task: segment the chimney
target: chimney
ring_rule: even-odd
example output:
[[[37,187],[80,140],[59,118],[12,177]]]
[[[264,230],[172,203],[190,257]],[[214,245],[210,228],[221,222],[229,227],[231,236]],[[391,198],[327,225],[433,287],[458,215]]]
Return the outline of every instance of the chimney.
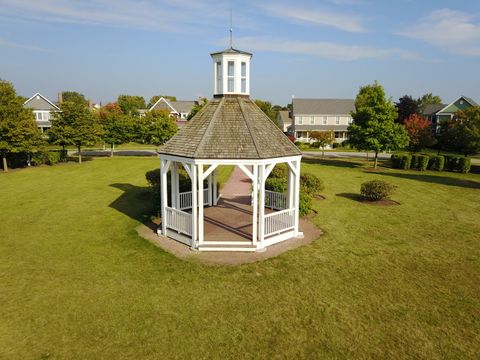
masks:
[[[62,104],[63,100],[63,94],[64,93],[60,92],[58,94],[58,103],[59,105]]]

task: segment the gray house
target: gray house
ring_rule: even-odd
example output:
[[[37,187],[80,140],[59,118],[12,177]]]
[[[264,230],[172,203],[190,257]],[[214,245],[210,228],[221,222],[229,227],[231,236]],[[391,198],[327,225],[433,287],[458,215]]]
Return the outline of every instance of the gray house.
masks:
[[[41,130],[43,132],[47,130],[51,127],[51,121],[52,113],[60,111],[59,107],[47,98],[39,93],[34,94],[34,95],[24,102],[24,107],[27,108],[32,109],[34,114],[37,125]]]
[[[277,123],[284,133],[290,133],[292,123],[292,119],[288,110],[279,110],[276,115],[276,119]]]
[[[351,113],[355,111],[354,99],[308,99],[294,98],[292,101],[292,123],[291,132],[295,137],[297,141],[311,142],[310,133],[314,131],[334,131],[335,142],[341,143],[347,139],[347,128],[352,122]]]
[[[182,126],[187,120],[188,115],[190,114],[193,108],[199,102],[195,101],[174,101],[166,99],[162,96],[158,101],[149,108],[148,111],[165,109],[169,111],[171,116],[175,118],[177,122],[177,125]]]

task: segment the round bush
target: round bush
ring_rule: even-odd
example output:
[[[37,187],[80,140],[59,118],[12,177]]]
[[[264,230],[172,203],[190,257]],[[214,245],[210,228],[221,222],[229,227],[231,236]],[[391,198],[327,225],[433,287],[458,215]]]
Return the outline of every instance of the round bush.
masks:
[[[269,176],[269,178],[287,178],[289,169],[288,170],[288,165],[284,163],[278,163],[280,164],[276,164]]]
[[[397,187],[382,180],[372,180],[361,184],[361,194],[366,200],[371,201],[376,201],[384,199],[388,199],[392,195],[396,188]]]
[[[287,183],[286,179],[282,178],[268,178],[265,182],[265,189],[271,191],[282,193],[286,192],[287,188]]]
[[[301,191],[302,191],[308,194],[313,195],[319,194],[320,192],[324,190],[324,185],[322,180],[316,176],[312,174],[308,173],[305,173],[300,175],[300,185]]]

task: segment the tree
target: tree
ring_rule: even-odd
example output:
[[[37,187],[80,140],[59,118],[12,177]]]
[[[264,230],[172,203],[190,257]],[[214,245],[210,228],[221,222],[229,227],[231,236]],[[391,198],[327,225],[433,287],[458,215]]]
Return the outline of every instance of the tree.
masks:
[[[73,102],[78,104],[79,105],[87,106],[88,102],[83,94],[79,93],[75,91],[65,91],[63,92],[62,93],[62,102]]]
[[[163,95],[155,95],[151,97],[147,106],[149,108],[155,104],[159,99],[163,97],[164,98],[170,101],[177,101],[177,99],[175,96]]]
[[[435,96],[431,94],[433,93],[429,93],[424,95],[419,99],[419,107],[421,111],[425,110],[425,109],[427,105],[442,104],[442,100],[439,96]]]
[[[124,114],[129,115],[137,115],[139,114],[138,110],[146,108],[145,100],[144,98],[140,96],[124,95],[119,95],[117,101],[118,104],[122,110]]]
[[[133,137],[133,124],[131,116],[125,115],[117,103],[108,103],[97,112],[96,115],[103,130],[103,141],[111,145],[111,149],[110,156],[113,157],[115,145],[126,143]]]
[[[192,119],[193,117],[207,105],[208,101],[208,99],[206,98],[201,98],[192,108],[192,110],[188,116],[187,119],[188,120]]]
[[[94,117],[92,113],[86,106],[73,102],[68,101],[62,103],[60,107],[61,111],[54,113],[52,121],[52,128],[48,131],[53,143],[59,144],[63,146],[68,145],[75,145],[78,151],[79,163],[82,163],[81,147],[94,145],[103,133],[102,129]]]
[[[4,80],[0,80],[0,151],[2,158],[4,172],[8,172],[7,155],[11,153],[25,152],[30,153],[35,150],[43,144],[40,131],[36,125],[32,111],[23,107],[23,99],[17,95],[15,90],[12,84]]]
[[[153,144],[158,146],[163,144],[171,138],[178,130],[175,120],[171,118],[169,111],[165,109],[160,110],[153,110],[146,113],[145,120],[148,126],[148,130],[146,142],[150,144]]]
[[[418,114],[420,109],[420,99],[415,99],[409,95],[404,95],[403,97],[399,98],[399,102],[395,103],[398,112],[397,123],[403,124],[408,117],[413,114]]]
[[[400,149],[408,145],[408,136],[403,126],[394,122],[397,117],[397,111],[391,99],[387,99],[383,88],[377,81],[374,84],[361,87],[355,101],[356,112],[352,113],[353,123],[348,127],[349,137],[349,143],[356,148],[360,150],[371,150],[375,152],[374,163],[374,168],[377,168],[378,158],[378,153],[383,151]]]
[[[464,154],[466,156],[475,154],[480,152],[480,106],[476,106],[456,113],[456,119],[446,122],[441,122],[440,135],[440,143],[443,149],[454,151]]]
[[[314,131],[310,133],[310,138],[314,139],[315,141],[319,146],[322,150],[322,158],[324,158],[324,149],[327,145],[331,145],[333,142],[335,138],[334,136],[334,132],[331,130],[327,131]]]
[[[419,151],[424,148],[434,145],[435,140],[432,134],[431,126],[431,122],[427,119],[416,114],[412,114],[405,120],[404,124],[410,140],[409,147],[413,152]]]
[[[270,102],[257,99],[253,101],[274,123],[278,126],[276,119],[276,112],[277,111],[273,110],[272,105]]]

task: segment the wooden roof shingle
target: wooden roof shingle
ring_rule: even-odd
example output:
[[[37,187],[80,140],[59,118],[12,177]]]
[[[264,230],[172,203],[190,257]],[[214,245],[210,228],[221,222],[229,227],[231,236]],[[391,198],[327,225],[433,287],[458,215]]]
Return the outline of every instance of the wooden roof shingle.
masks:
[[[300,151],[262,111],[251,99],[244,97],[225,97],[218,99],[213,99],[198,113],[173,137],[158,150],[159,154],[163,154],[198,159],[263,159],[301,155]]]

